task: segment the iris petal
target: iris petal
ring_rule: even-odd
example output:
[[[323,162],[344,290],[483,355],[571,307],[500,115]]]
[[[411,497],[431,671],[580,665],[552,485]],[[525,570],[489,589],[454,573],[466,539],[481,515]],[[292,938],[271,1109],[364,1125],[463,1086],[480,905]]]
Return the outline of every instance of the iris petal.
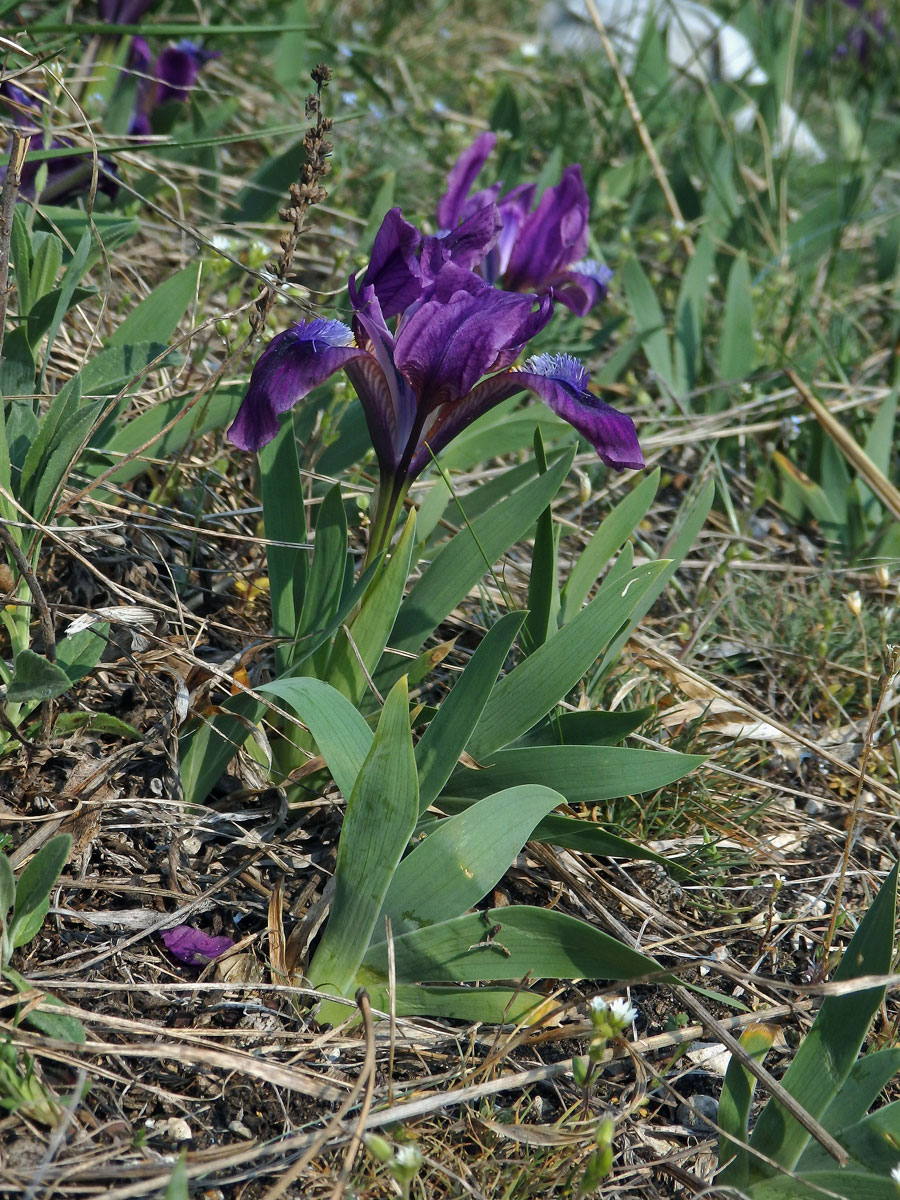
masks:
[[[394,208],[387,213],[376,235],[369,265],[362,279],[362,288],[373,287],[385,319],[398,315],[418,298],[424,287],[422,271],[417,260],[417,253],[424,239],[417,228],[403,219],[399,208]]]
[[[593,447],[608,466],[618,469],[640,469],[645,465],[633,421],[629,416],[618,411],[587,390],[588,374],[578,360],[563,354],[553,355],[545,354],[532,357],[526,361],[521,371],[515,373],[524,386],[538,395],[555,412],[575,428]]]
[[[463,430],[498,404],[525,390],[532,391],[590,442],[605,464],[619,470],[641,468],[645,465],[632,419],[613,408],[587,390],[589,376],[582,364],[572,356],[544,354],[528,359],[522,369],[502,371],[482,381],[459,403],[441,407],[424,431],[410,467],[410,476],[414,477]]]
[[[485,132],[480,135],[471,146],[460,155],[449,174],[447,190],[438,205],[437,212],[438,223],[441,229],[450,230],[460,221],[467,198],[475,179],[480,172],[496,143],[496,135],[490,132]]]
[[[428,412],[442,404],[461,400],[484,375],[506,364],[510,355],[514,358],[540,325],[549,320],[552,304],[536,314],[532,312],[534,297],[498,291],[473,274],[447,264],[437,278],[432,299],[426,300],[404,324],[397,337],[394,355],[395,364],[409,382],[419,399],[421,412]]]
[[[503,280],[503,285],[513,290],[536,290],[547,282],[550,277],[585,256],[587,248],[589,203],[579,165],[567,167],[558,185],[544,192],[535,210],[525,219],[512,251]]]
[[[279,429],[278,415],[291,408],[314,388],[348,363],[369,353],[352,345],[352,332],[343,322],[318,319],[298,324],[274,337],[254,366],[248,391],[227,434],[234,444],[245,450],[257,450],[275,437]]]

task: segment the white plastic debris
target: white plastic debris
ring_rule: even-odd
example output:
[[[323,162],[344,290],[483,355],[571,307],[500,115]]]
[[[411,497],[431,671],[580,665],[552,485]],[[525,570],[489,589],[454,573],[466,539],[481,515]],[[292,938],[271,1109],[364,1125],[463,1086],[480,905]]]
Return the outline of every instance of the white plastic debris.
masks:
[[[668,62],[676,69],[704,84],[719,81],[758,86],[768,82],[767,74],[757,61],[750,42],[743,34],[696,0],[593,0],[625,75],[632,74],[640,41],[648,21],[654,21],[665,38]],[[586,0],[548,0],[541,13],[539,24],[542,37],[557,53],[586,55],[603,49]],[[826,155],[813,133],[790,106],[782,102],[773,148],[776,155],[792,152],[814,162],[824,162]],[[738,132],[750,131],[759,117],[756,105],[746,104],[731,117]]]

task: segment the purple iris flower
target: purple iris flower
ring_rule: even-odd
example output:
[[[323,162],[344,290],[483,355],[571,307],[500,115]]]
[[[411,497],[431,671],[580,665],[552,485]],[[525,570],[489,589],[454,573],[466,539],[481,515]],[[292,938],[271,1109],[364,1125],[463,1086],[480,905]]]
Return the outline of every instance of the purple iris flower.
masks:
[[[353,315],[352,327],[336,320],[319,319],[298,323],[273,338],[255,365],[246,396],[228,433],[234,445],[254,451],[276,437],[279,417],[338,370],[345,370],[362,404],[379,465],[381,482],[379,506],[394,515],[411,482],[456,435],[498,403],[527,390],[537,395],[587,439],[610,467],[639,469],[644,463],[632,420],[590,393],[585,367],[567,355],[537,355],[520,367],[513,366],[527,344],[551,320],[553,296],[505,292],[491,286],[480,276],[444,254],[445,247],[438,239],[426,238],[395,209],[388,213],[376,238],[369,267],[359,284],[352,277],[349,286]],[[487,208],[474,214],[483,231],[480,247],[471,228],[466,234],[466,255],[480,258],[496,239],[497,218]],[[389,535],[393,522],[381,518],[377,527]]]
[[[441,230],[451,231],[487,205],[496,205],[501,217],[501,228],[496,242],[477,269],[487,281],[508,290],[544,294],[552,288],[554,297],[581,317],[606,296],[612,273],[607,266],[587,257],[589,202],[579,165],[567,167],[558,185],[546,190],[534,209],[535,185],[520,185],[501,197],[499,184],[470,195],[474,183],[496,143],[496,135],[486,131],[460,156],[448,176],[447,190],[438,205],[437,216]]]
[[[99,15],[102,21],[116,25],[136,25],[147,10],[153,6],[156,0],[98,0]]]
[[[64,138],[53,137],[45,130],[44,99],[42,95],[30,95],[13,83],[5,80],[0,85],[0,100],[15,125],[31,136],[31,151],[74,149],[72,142]],[[47,179],[40,197],[45,203],[62,202],[89,189],[92,176],[92,165],[90,153],[86,151],[46,159]],[[41,162],[29,155],[25,159],[20,178],[20,193],[24,198],[34,199],[36,181]],[[115,165],[107,159],[100,157],[99,163],[98,189],[114,198],[119,188],[115,176]],[[0,185],[5,178],[7,167],[0,167]]]
[[[163,50],[154,62],[147,42],[142,37],[134,37],[129,48],[128,70],[139,77],[138,91],[129,131],[134,136],[148,136],[152,131],[152,113],[167,102],[184,103],[195,85],[201,70],[209,61],[220,56],[218,52],[206,50],[189,40],[184,40]]]

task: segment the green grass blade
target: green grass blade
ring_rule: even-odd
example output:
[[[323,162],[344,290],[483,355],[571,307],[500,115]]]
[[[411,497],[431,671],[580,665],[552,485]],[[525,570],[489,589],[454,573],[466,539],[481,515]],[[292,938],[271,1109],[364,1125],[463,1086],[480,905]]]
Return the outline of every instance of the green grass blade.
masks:
[[[895,1102],[884,1106],[856,1121],[834,1129],[834,1134],[839,1143],[847,1149],[855,1166],[860,1165],[876,1173],[887,1175],[900,1163],[900,1102]],[[808,1152],[803,1155],[797,1167],[797,1172],[805,1175],[813,1172],[832,1169],[833,1163],[820,1147],[810,1146]]]
[[[89,228],[85,228],[63,277],[56,308],[48,329],[44,355],[44,368],[46,368],[55,339],[63,319],[69,307],[70,301],[87,268],[92,244],[92,235]]]
[[[132,343],[149,342],[168,343],[174,334],[180,321],[197,294],[201,267],[199,261],[183,269],[160,284],[132,310],[106,342],[106,346],[124,346]]]
[[[679,511],[673,535],[663,548],[661,558],[666,560],[664,567],[654,582],[644,593],[640,601],[632,611],[626,624],[611,644],[605,655],[598,674],[603,675],[616,663],[622,649],[638,625],[664,590],[694,543],[709,514],[715,493],[715,483],[711,478],[696,497],[689,498]]]
[[[384,940],[384,917],[390,917],[394,937],[464,913],[478,903],[499,881],[510,867],[540,820],[564,801],[559,793],[541,785],[528,784],[490,795],[458,815],[443,821],[403,859],[392,879],[374,935],[374,941]]]
[[[501,618],[484,637],[448,696],[441,703],[437,713],[416,746],[416,758],[419,774],[420,811],[424,811],[437,797],[456,765],[488,700],[499,673],[524,620],[523,613],[510,613]]]
[[[664,564],[651,564],[635,569],[624,583],[607,580],[589,605],[581,611],[548,642],[497,683],[468,746],[469,754],[482,763],[496,750],[519,737],[545,716],[576,685],[638,605],[641,599],[664,569]]]
[[[406,679],[400,679],[388,696],[370,749],[348,802],[339,843],[335,876],[335,889],[329,920],[308,972],[312,986],[347,995],[370,941],[385,895],[415,826],[418,814],[418,788],[410,730]]]
[[[630,536],[649,510],[658,489],[660,470],[658,468],[642,479],[627,497],[614,507],[604,519],[573,567],[562,590],[560,623],[565,624],[579,611],[603,569]]]
[[[670,346],[663,313],[651,284],[637,259],[632,256],[622,270],[622,282],[629,308],[638,327],[643,348],[652,369],[663,384],[675,395],[676,384]]]
[[[822,1117],[821,1124],[831,1133],[862,1120],[890,1081],[900,1073],[900,1048],[890,1048],[869,1053],[855,1063],[848,1077]],[[797,1165],[804,1167],[808,1156],[821,1149],[817,1143],[811,1143]],[[823,1160],[823,1165],[830,1165],[831,1159]]]
[[[544,997],[523,989],[492,987],[467,988],[450,986],[425,986],[402,984],[396,987],[394,995],[394,1008],[397,1016],[444,1018],[495,1025],[516,1024],[527,1019],[529,1014],[536,1015],[547,1003]],[[383,1012],[390,1012],[390,999],[386,987],[368,983],[365,973],[361,973],[358,981],[367,987],[373,1007]]]
[[[34,234],[34,243],[36,247],[29,289],[32,307],[52,289],[62,263],[62,243],[53,233]]]
[[[876,987],[843,996],[827,996],[809,1033],[802,1043],[782,1082],[798,1102],[816,1119],[826,1111],[850,1073],[873,1017],[884,997],[885,989]],[[898,869],[895,865],[859,926],[834,973],[835,982],[871,974],[888,974],[893,955]],[[750,1145],[769,1159],[788,1169],[793,1169],[811,1136],[770,1097],[755,1127]],[[759,1177],[771,1175],[774,1169],[754,1160],[750,1175]]]
[[[0,926],[5,927],[9,913],[15,901],[15,879],[11,865],[6,855],[0,852]]]
[[[544,722],[531,730],[517,742],[515,746],[586,745],[615,745],[646,722],[656,710],[652,705],[639,709],[608,712],[600,710],[554,713]]]
[[[185,396],[175,396],[123,421],[104,422],[103,427],[92,439],[90,456],[78,468],[91,476],[98,476],[118,459],[150,443],[144,454],[125,464],[111,476],[111,482],[127,482],[146,471],[149,459],[172,459],[193,439],[210,430],[224,429],[233,417],[244,389],[223,387],[189,411],[166,433],[155,439],[163,427],[185,407]]]
[[[753,338],[754,318],[749,264],[746,253],[742,252],[737,255],[730,269],[727,286],[718,365],[720,377],[725,381],[742,381],[752,372],[754,360],[754,342]]]
[[[707,301],[709,294],[709,280],[714,268],[714,243],[705,231],[697,240],[694,254],[683,275],[675,312],[674,367],[676,380],[681,395],[685,396],[693,390],[702,368],[703,352],[703,331]]]
[[[245,694],[232,697],[221,706],[214,717],[205,716],[179,735],[180,772],[185,803],[189,805],[201,804],[206,800],[216,783],[248,737],[249,727],[261,720],[267,705]]]
[[[50,893],[68,859],[72,846],[72,837],[68,834],[60,834],[51,838],[34,856],[19,877],[16,886],[15,906],[9,925],[9,940],[12,947],[19,947],[30,941],[37,933],[49,909]]]
[[[282,678],[261,686],[258,690],[263,696],[269,695],[291,707],[310,731],[338,786],[346,797],[351,792],[363,760],[371,747],[372,733],[361,714],[343,696],[320,679]],[[242,694],[230,698],[214,718],[203,721],[180,737],[180,759],[182,782],[186,804],[196,804],[204,801],[231,760],[247,739],[250,727],[262,719],[266,710],[265,701]]]
[[[447,537],[444,527],[436,528],[441,517],[453,526],[471,523],[538,474],[537,465],[532,456],[525,461],[506,470],[459,498],[453,495],[445,480],[448,476],[438,476],[432,489],[421,506],[417,520],[417,529],[428,550],[434,550],[439,542]],[[423,514],[426,524],[422,524]]]
[[[76,463],[82,448],[90,436],[90,432],[100,417],[105,401],[96,400],[71,413],[61,425],[52,445],[43,470],[37,478],[32,507],[33,514],[38,522],[46,523],[51,521],[62,494],[62,486]]]
[[[44,472],[57,431],[80,405],[82,396],[82,382],[80,373],[76,373],[60,390],[41,419],[36,437],[29,447],[22,468],[19,484],[19,498],[24,507],[34,515],[38,515],[33,508],[35,491]]]
[[[549,503],[538,518],[531,558],[527,604],[528,612],[522,632],[522,650],[528,654],[545,643],[557,628],[560,604],[557,567],[559,528],[554,522],[552,508]],[[535,456],[541,473],[546,473],[547,461],[540,429],[534,431]]]
[[[595,822],[553,814],[541,820],[534,830],[530,840],[576,850],[598,856],[654,862],[662,866],[676,878],[686,878],[690,876],[690,872],[656,852],[610,833]]]
[[[752,1200],[828,1200],[835,1196],[850,1200],[897,1200],[897,1189],[890,1177],[879,1177],[858,1169],[835,1169],[813,1172],[801,1179],[781,1176],[756,1183],[744,1193]]]
[[[31,280],[34,255],[32,236],[26,217],[26,205],[19,204],[14,207],[10,239],[10,254],[15,274],[15,281],[18,293],[20,314],[29,314],[35,300],[31,293]]]
[[[869,427],[864,445],[865,452],[883,474],[891,478],[890,462],[892,451],[895,444],[894,433],[900,389],[895,385],[880,405]],[[882,506],[874,494],[865,483],[861,476],[857,476],[856,482],[861,504],[869,521],[875,525],[882,517]]]
[[[310,678],[282,678],[261,686],[258,690],[261,694],[272,696],[295,711],[300,719],[309,729],[337,785],[345,797],[351,794],[364,761],[372,747],[372,733],[362,715],[341,693],[322,680]]]
[[[109,346],[87,361],[82,370],[82,385],[85,395],[110,395],[117,392],[143,371],[167,349],[164,343],[130,343],[124,346]]]
[[[347,560],[348,542],[346,515],[340,485],[335,485],[324,497],[316,520],[314,551],[297,632],[297,640],[302,639],[322,626],[330,623],[339,609]]]

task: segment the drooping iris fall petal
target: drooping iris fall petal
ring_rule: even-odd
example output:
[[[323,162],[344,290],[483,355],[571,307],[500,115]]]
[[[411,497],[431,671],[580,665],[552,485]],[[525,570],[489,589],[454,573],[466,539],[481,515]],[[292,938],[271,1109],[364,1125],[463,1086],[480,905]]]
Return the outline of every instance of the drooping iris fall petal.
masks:
[[[499,185],[470,196],[469,192],[497,140],[493,134],[482,134],[459,158],[449,174],[447,190],[438,205],[438,222],[446,232],[440,236],[446,241],[460,223],[470,220],[484,205],[495,204],[501,223],[497,238],[480,258],[462,264],[478,271],[487,282],[507,290],[544,295],[552,289],[555,298],[581,317],[605,297],[612,271],[587,257],[589,202],[579,165],[567,167],[558,184],[545,191],[534,209],[535,184],[518,185],[501,197]]]
[[[442,407],[424,431],[421,444],[412,461],[410,474],[414,477],[462,431],[501,402],[527,390],[535,394],[563,419],[573,426],[594,448],[607,465],[619,470],[641,468],[645,465],[633,421],[588,390],[589,374],[578,360],[566,354],[545,354],[531,357],[520,369],[502,371],[480,382],[459,405]]]
[[[354,346],[350,328],[339,321],[318,319],[295,325],[274,337],[254,366],[248,391],[227,434],[234,444],[245,450],[257,450],[275,437],[279,428],[278,416],[292,407],[312,390],[349,362],[367,352]]]
[[[588,390],[589,374],[578,360],[566,354],[541,354],[528,359],[520,371],[514,373],[523,385],[540,397],[551,409],[575,428],[594,448],[606,464],[617,469],[641,469],[645,465],[633,421]]]

